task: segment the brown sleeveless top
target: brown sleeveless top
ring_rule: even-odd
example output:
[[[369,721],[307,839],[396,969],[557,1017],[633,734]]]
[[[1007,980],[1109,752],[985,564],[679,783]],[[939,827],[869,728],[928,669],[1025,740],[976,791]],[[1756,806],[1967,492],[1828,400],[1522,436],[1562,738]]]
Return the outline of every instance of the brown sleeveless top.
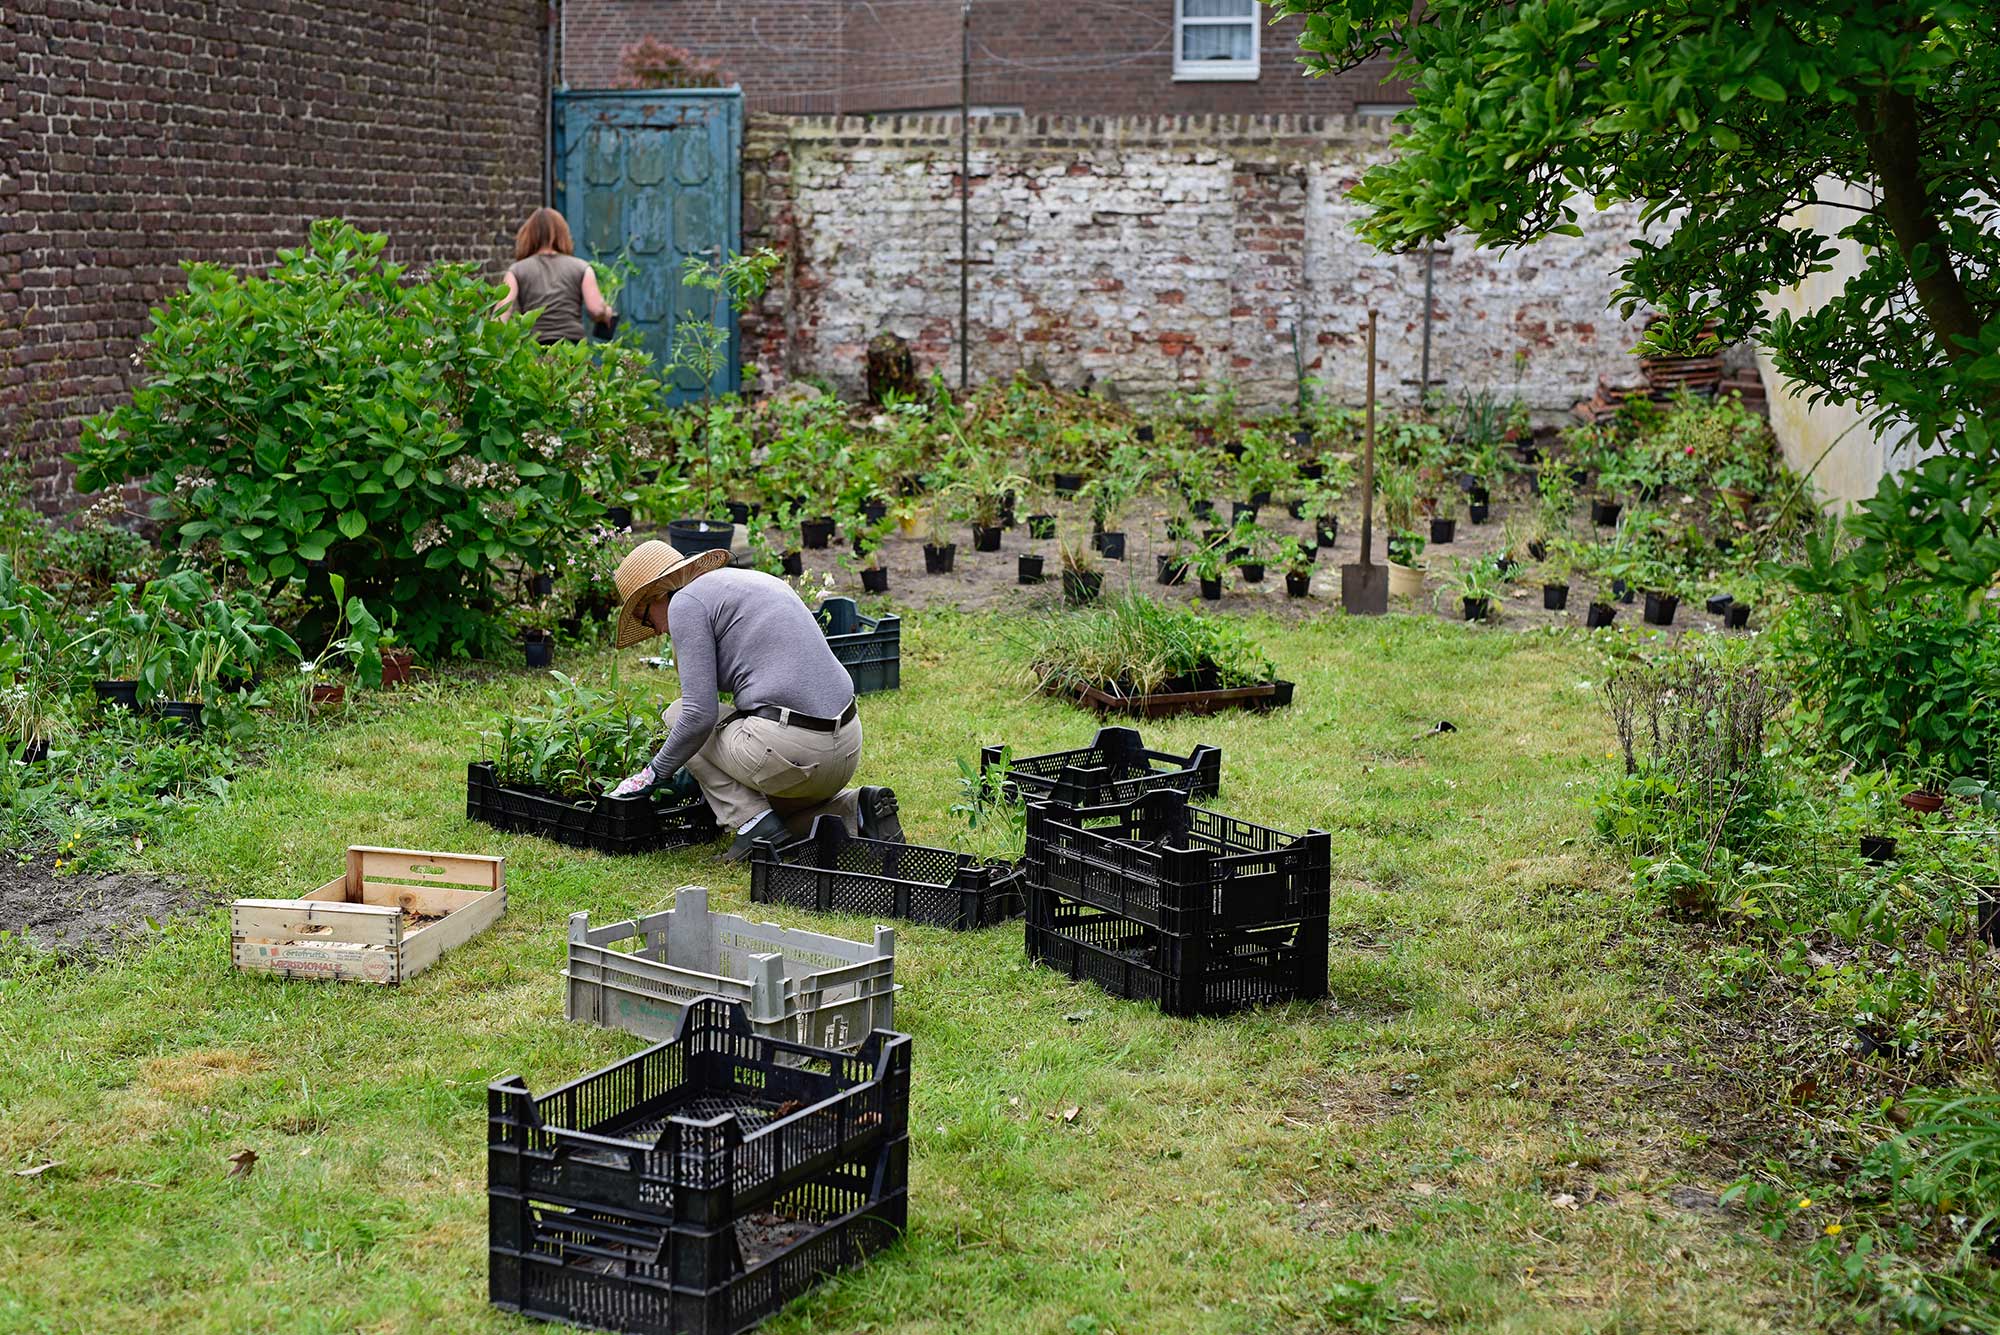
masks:
[[[536,337],[544,343],[564,339],[581,341],[584,337],[583,282],[589,265],[573,255],[543,254],[517,261],[510,267],[518,288],[516,307],[519,312],[542,311],[535,328]]]

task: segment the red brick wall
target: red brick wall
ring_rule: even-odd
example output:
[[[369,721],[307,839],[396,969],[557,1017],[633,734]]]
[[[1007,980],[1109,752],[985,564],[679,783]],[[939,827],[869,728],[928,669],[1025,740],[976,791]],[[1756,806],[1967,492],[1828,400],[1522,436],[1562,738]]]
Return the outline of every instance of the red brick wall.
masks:
[[[301,240],[309,220],[338,215],[387,234],[398,260],[504,259],[522,214],[540,201],[545,111],[543,0],[8,0],[0,19],[0,315],[0,448],[33,457],[38,500],[54,504],[68,491],[67,468],[56,456],[74,445],[80,421],[128,391],[134,346],[151,306],[181,286],[180,262],[189,258],[253,266]]]
[[[564,0],[564,79],[578,88],[611,86],[616,80],[618,51],[647,34],[719,60],[741,83],[752,111],[788,113],[855,113],[952,107],[960,100],[961,37],[960,0]],[[1029,115],[1275,114],[1349,114],[1362,103],[1405,101],[1403,85],[1383,86],[1379,68],[1309,81],[1297,65],[1299,19],[1261,27],[1261,71],[1257,81],[1181,82],[1173,79],[1173,0],[975,0],[973,15],[973,100],[980,105],[1020,107]]]

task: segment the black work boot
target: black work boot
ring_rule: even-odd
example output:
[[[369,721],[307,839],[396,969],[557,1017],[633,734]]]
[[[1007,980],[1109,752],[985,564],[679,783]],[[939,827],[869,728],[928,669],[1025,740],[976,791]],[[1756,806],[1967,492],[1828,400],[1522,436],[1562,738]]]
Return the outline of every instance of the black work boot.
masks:
[[[899,820],[897,800],[892,789],[885,787],[861,787],[858,796],[858,806],[861,838],[894,843],[904,843],[904,834]]]
[[[738,834],[722,858],[725,862],[739,862],[749,857],[755,844],[761,841],[787,842],[788,832],[784,821],[773,811],[767,811],[754,825]]]

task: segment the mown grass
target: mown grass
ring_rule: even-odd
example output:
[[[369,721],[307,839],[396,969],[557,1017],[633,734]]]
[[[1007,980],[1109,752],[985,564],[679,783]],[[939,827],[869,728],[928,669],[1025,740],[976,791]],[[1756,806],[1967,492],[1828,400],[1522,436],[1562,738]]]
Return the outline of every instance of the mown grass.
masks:
[[[912,1230],[905,1244],[771,1321],[777,1335],[811,1332],[1698,1331],[1821,1329],[1803,1269],[1722,1215],[1672,1205],[1670,1188],[1726,1171],[1706,1155],[1706,1129],[1676,1119],[1673,1070],[1643,1060],[1663,998],[1648,974],[1648,924],[1627,909],[1618,868],[1581,840],[1580,791],[1608,763],[1591,653],[1576,643],[1404,619],[1261,627],[1300,701],[1287,713],[1152,725],[1156,746],[1222,745],[1225,810],[1285,828],[1330,830],[1335,859],[1331,1002],[1181,1022],[1027,965],[1018,926],[965,935],[901,927],[898,1020],[914,1037]],[[172,925],[148,945],[95,968],[24,969],[0,986],[0,1167],[60,1163],[35,1178],[0,1175],[0,1331],[509,1331],[531,1326],[485,1305],[484,1132],[486,1082],[514,1072],[541,1090],[636,1049],[638,1040],[563,1022],[559,982],[566,916],[581,908],[607,919],[664,905],[677,884],[710,884],[722,909],[744,911],[748,877],[697,852],[611,860],[465,823],[462,773],[480,724],[533,697],[542,679],[518,674],[443,687],[338,731],[294,743],[146,853],[153,867],[231,896],[294,894],[330,876],[349,842],[506,854],[511,908],[501,924],[401,990],[278,981],[231,972],[222,910]],[[932,613],[906,623],[902,692],[865,700],[868,778],[897,787],[913,840],[947,840],[958,757],[1000,740],[1026,751],[1081,744],[1095,721],[1023,689],[1018,624]],[[869,924],[757,906],[756,915],[837,931]],[[249,1176],[229,1178],[230,1154],[259,1154]]]

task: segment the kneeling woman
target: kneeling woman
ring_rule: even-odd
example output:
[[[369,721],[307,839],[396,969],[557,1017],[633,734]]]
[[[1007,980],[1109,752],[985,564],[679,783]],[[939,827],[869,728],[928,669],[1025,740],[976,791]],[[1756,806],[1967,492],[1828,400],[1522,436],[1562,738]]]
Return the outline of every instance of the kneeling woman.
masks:
[[[839,815],[861,837],[902,841],[894,794],[886,787],[846,788],[860,764],[863,738],[850,676],[834,655],[811,611],[784,582],[764,573],[727,568],[728,554],[718,550],[684,558],[665,542],[647,541],[626,557],[614,576],[622,603],[615,639],[620,650],[663,632],[672,640],[682,696],[665,714],[668,736],[648,766],[619,784],[613,796],[637,795],[668,782],[684,766],[701,787],[717,820],[737,834],[724,859],[742,860],[759,840],[780,840],[825,812]],[[718,696],[731,693],[734,706],[724,711]]]

